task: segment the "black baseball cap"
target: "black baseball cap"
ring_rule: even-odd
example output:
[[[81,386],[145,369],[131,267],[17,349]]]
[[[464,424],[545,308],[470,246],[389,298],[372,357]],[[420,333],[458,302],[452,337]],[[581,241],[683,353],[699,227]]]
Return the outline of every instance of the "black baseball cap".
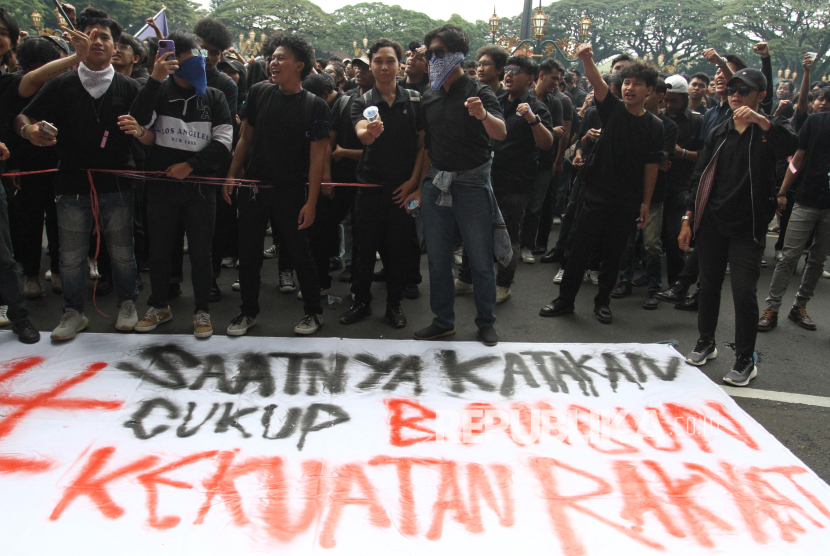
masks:
[[[739,85],[739,82],[754,88],[758,88],[759,91],[765,91],[767,87],[767,80],[761,71],[753,68],[746,68],[734,73],[732,77],[727,83],[727,87],[732,86]]]

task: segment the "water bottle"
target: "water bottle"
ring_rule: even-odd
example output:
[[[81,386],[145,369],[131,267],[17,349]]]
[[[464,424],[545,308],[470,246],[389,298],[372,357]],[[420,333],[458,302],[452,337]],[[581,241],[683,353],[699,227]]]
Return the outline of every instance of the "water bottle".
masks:
[[[378,108],[375,106],[368,106],[363,112],[364,117],[371,123],[377,120],[379,116]]]
[[[417,199],[412,199],[407,202],[406,206],[410,213],[411,217],[418,217],[420,213],[419,202]]]

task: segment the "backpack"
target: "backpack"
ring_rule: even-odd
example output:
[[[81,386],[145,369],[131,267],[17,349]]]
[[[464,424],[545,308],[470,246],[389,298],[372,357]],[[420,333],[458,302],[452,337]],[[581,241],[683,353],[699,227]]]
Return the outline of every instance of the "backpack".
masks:
[[[407,108],[407,117],[410,130],[413,137],[417,137],[417,128],[416,124],[418,115],[416,111],[414,103],[418,102],[418,110],[420,110],[421,95],[418,91],[407,89],[403,89],[408,93]],[[372,102],[372,89],[363,95],[363,100],[367,107],[375,105]]]

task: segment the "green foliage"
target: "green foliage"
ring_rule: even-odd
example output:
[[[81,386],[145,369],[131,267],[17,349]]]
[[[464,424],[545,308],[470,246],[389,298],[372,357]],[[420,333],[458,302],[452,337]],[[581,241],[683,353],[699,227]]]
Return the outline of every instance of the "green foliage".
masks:
[[[297,32],[317,43],[332,32],[333,28],[331,17],[315,4],[307,0],[226,0],[219,5],[218,9],[209,15],[224,23],[235,37],[241,33],[246,34],[253,29],[258,35],[263,32],[269,35],[278,30],[286,32]]]

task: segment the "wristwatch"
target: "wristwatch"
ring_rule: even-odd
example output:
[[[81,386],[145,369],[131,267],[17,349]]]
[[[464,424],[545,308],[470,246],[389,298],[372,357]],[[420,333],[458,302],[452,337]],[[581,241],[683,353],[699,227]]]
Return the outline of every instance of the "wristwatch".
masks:
[[[681,222],[684,221],[688,220],[692,220],[692,217],[687,215],[685,215],[681,217]]]
[[[529,124],[532,126],[535,126],[541,123],[541,119],[539,115],[535,115],[535,121]]]

